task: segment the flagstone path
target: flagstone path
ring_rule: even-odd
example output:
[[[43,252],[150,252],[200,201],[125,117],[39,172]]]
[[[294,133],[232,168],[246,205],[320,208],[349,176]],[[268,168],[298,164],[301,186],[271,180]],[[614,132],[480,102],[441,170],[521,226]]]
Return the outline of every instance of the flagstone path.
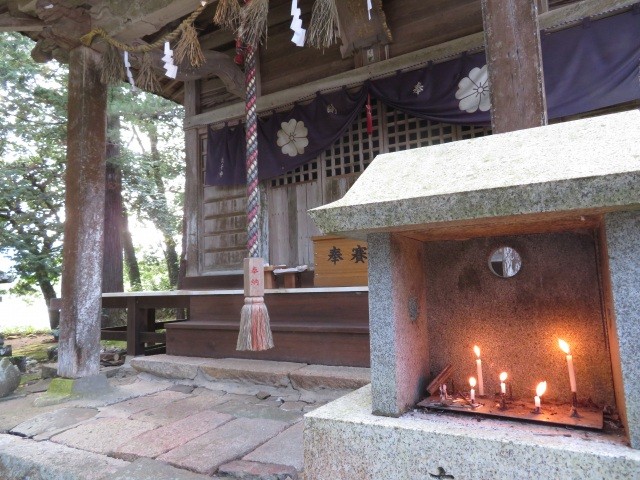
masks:
[[[301,364],[226,359],[220,360],[161,356],[139,357],[130,362],[139,370],[124,366],[110,381],[113,390],[97,397],[76,399],[57,405],[34,407],[33,402],[44,393],[32,393],[39,388],[18,391],[11,397],[0,399],[0,478],[7,480],[28,478],[42,480],[196,479],[297,480],[303,478],[303,414],[368,382],[368,369],[308,366]]]

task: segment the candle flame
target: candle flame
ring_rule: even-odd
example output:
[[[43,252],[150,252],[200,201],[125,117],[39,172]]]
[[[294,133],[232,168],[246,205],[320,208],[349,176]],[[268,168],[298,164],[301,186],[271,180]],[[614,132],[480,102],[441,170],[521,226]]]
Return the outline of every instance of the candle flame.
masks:
[[[569,344],[565,341],[561,339],[558,339],[558,344],[560,348],[565,354],[569,355],[570,353],[570,348]]]
[[[475,354],[479,359],[480,357],[480,349],[476,344],[473,348]]]
[[[508,377],[507,372],[502,372],[499,377],[501,382],[505,382],[507,378]]]
[[[547,385],[547,383],[546,381],[542,381],[544,382],[539,383],[536,388],[536,394],[539,398],[540,397],[546,392]]]
[[[469,379],[469,383],[471,387],[471,388],[475,388],[477,382],[475,377],[470,377]]]

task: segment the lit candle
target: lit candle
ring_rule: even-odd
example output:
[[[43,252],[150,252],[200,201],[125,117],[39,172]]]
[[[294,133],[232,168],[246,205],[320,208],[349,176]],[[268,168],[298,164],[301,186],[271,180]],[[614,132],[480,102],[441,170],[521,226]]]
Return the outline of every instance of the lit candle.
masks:
[[[478,392],[480,396],[484,396],[484,390],[482,370],[482,363],[480,357],[480,349],[477,345],[473,347],[474,352],[477,357],[476,361],[477,367],[478,388]]]
[[[505,384],[508,375],[507,374],[506,372],[502,372],[499,377],[500,379],[501,384],[500,385],[502,394],[506,394],[506,382]]]
[[[559,338],[558,342],[560,349],[566,354],[566,358],[568,366],[571,392],[572,391],[573,393],[577,392],[576,385],[575,373],[573,363],[572,356],[570,352],[570,348],[567,342]]]
[[[547,382],[545,381],[540,383],[539,383],[536,388],[536,395],[534,398],[534,403],[537,410],[539,410],[541,405],[541,401],[540,397],[545,393],[547,386]]]
[[[473,405],[475,402],[475,394],[476,378],[472,377],[470,377],[469,380],[470,388],[471,386],[470,393],[470,401]]]

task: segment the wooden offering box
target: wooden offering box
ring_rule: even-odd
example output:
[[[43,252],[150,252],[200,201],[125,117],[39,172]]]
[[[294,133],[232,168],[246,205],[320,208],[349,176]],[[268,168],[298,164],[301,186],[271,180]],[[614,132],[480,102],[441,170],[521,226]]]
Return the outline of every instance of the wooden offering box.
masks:
[[[367,274],[368,270],[368,247],[366,242],[334,236],[320,236],[312,238],[314,245],[314,264],[315,268],[314,279],[314,285],[325,287],[348,286],[364,286],[368,284]]]

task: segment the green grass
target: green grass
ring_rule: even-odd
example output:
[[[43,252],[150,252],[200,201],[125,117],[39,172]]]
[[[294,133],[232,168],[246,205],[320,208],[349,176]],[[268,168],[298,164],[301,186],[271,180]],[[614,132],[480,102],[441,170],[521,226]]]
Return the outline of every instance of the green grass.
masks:
[[[51,329],[38,329],[31,326],[25,327],[18,327],[0,328],[0,332],[5,336],[24,336],[32,334],[40,335],[43,334],[51,334]]]
[[[127,343],[126,341],[110,340],[101,340],[100,344],[104,347],[110,347],[126,349]]]
[[[47,351],[49,347],[58,345],[54,343],[38,343],[30,345],[24,347],[13,350],[13,356],[24,356],[29,357],[39,362],[47,362],[48,358]]]
[[[40,380],[41,376],[40,372],[36,372],[38,373],[24,374],[21,375],[20,386],[23,386],[31,383],[35,383],[36,381]]]

